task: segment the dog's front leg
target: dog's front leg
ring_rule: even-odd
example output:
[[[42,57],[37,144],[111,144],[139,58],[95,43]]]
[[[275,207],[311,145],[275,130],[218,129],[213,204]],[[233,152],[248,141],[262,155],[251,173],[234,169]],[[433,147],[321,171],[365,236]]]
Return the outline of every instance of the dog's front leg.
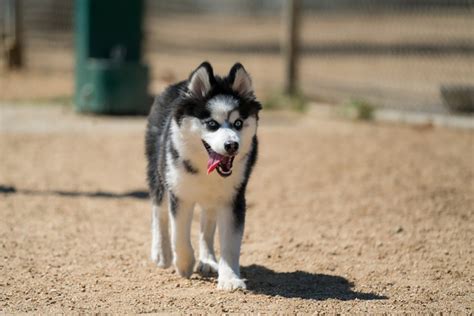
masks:
[[[154,201],[152,207],[152,237],[151,254],[151,258],[159,267],[164,268],[168,268],[171,264],[171,257],[172,259],[170,239],[169,235],[168,204],[166,199],[162,199],[160,203]]]
[[[172,244],[174,260],[174,264],[178,272],[182,277],[189,278],[193,271],[195,262],[193,249],[191,243],[190,234],[193,209],[194,204],[180,199],[171,192],[169,192],[169,206],[170,214],[172,219],[171,223],[172,233]]]
[[[217,273],[218,269],[218,265],[215,257],[214,248],[214,238],[216,227],[216,213],[214,209],[204,209],[204,207],[201,211],[200,227],[199,246],[199,263],[197,269],[198,272],[205,276],[207,276],[212,273]]]
[[[220,242],[221,256],[218,269],[218,288],[225,290],[232,290],[240,288],[245,289],[246,287],[245,282],[240,277],[239,257],[243,232],[243,222],[238,219],[235,211],[230,208],[220,210],[218,217],[218,226]]]

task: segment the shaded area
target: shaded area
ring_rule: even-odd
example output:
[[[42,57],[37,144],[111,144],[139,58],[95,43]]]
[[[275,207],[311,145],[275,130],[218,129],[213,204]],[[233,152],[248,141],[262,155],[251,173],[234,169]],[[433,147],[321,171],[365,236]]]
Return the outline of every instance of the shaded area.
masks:
[[[12,186],[8,186],[0,185],[0,193],[8,194],[12,193],[16,193],[17,192],[16,188]]]
[[[440,43],[407,43],[403,42],[397,43],[373,43],[355,42],[333,43],[306,44],[302,45],[301,50],[302,54],[321,55],[339,55],[343,56],[358,55],[395,55],[399,56],[412,55],[474,55],[474,43],[463,41],[449,41]],[[202,43],[178,44],[174,42],[163,40],[158,40],[154,48],[159,52],[180,49],[191,50],[205,52],[209,51],[223,53],[252,53],[279,54],[281,51],[281,45],[277,42],[268,42],[248,43],[214,42]]]
[[[148,199],[148,192],[144,190],[140,190],[128,191],[121,193],[116,193],[104,191],[86,192],[76,191],[54,190],[47,190],[43,191],[33,190],[17,190],[15,187],[11,186],[0,185],[0,194],[16,194],[14,193],[33,195],[54,195],[70,197],[80,197],[103,198],[125,198]]]
[[[288,298],[298,298],[314,300],[338,299],[343,301],[348,300],[376,300],[387,299],[386,296],[369,293],[365,293],[353,291],[354,284],[343,277],[323,274],[315,274],[303,271],[287,272],[276,272],[263,266],[257,265],[250,265],[241,269],[242,276],[247,279],[247,287],[251,292],[273,296],[280,296]]]

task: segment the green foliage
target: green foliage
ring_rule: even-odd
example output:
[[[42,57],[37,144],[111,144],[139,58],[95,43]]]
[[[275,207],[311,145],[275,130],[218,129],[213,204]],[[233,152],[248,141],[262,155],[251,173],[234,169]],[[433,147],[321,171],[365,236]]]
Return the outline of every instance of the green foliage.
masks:
[[[279,92],[275,92],[268,97],[264,100],[263,105],[264,109],[277,110],[293,110],[299,112],[303,112],[307,109],[308,101],[303,94],[299,92],[294,95],[290,95]]]
[[[374,117],[375,106],[367,101],[358,99],[351,99],[349,103],[343,106],[342,110],[342,114],[347,117],[360,120],[372,120]]]
[[[73,100],[72,96],[68,95],[57,95],[59,96],[32,98],[28,98],[16,100],[10,100],[6,102],[4,102],[5,104],[24,105],[36,105],[40,106],[45,105],[71,106],[73,105]],[[2,103],[1,101],[0,104]]]

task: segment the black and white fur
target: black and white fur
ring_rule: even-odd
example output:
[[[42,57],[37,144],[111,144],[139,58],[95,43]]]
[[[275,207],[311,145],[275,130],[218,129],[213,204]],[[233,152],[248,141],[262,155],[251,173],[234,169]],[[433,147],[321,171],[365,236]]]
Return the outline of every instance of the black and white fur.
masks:
[[[189,79],[168,87],[156,100],[149,114],[146,136],[146,153],[148,161],[148,180],[152,204],[152,234],[151,257],[161,268],[168,268],[173,261],[177,271],[182,276],[188,278],[194,270],[195,260],[190,238],[192,216],[195,205],[201,208],[199,243],[199,262],[196,270],[203,274],[218,272],[218,288],[228,290],[246,287],[244,280],[240,278],[239,258],[245,218],[246,207],[245,192],[248,181],[257,157],[257,135],[258,116],[261,106],[255,97],[250,77],[242,65],[238,62],[231,68],[227,77],[214,76],[212,67],[208,62],[204,62],[190,75]],[[206,165],[209,158],[208,150],[232,158],[233,165],[230,171],[219,165],[216,172],[207,173]],[[218,264],[214,252],[214,234],[217,226],[219,233],[221,257]],[[234,144],[232,151],[228,151],[228,143]],[[171,226],[171,238],[169,232]]]

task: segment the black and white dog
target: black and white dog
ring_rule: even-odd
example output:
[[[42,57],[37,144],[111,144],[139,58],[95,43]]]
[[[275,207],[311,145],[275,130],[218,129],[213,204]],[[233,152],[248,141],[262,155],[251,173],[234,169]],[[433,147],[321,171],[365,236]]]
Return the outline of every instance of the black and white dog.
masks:
[[[194,254],[190,239],[190,231],[193,211],[196,204],[201,208],[199,243],[199,262],[196,270],[203,274],[218,272],[218,288],[228,290],[247,287],[240,277],[239,259],[246,209],[245,190],[257,156],[257,135],[258,115],[262,105],[255,98],[250,76],[239,62],[231,68],[228,76],[222,78],[213,74],[213,70],[209,62],[204,62],[190,75],[189,79],[168,87],[156,100],[149,114],[146,136],[146,153],[148,161],[148,180],[152,204],[152,235],[151,258],[162,268],[170,267],[172,259],[179,274],[187,279],[192,274],[195,264]],[[214,252],[214,235],[217,225],[219,233],[221,258],[218,264]],[[169,233],[169,221],[171,225],[171,239]]]

